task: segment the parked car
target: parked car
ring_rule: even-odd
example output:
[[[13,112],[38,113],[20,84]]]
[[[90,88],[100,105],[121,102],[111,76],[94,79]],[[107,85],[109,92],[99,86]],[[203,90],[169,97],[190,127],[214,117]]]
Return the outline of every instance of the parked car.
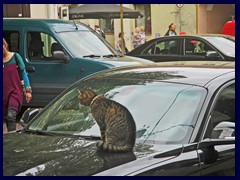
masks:
[[[21,132],[3,134],[3,175],[8,176],[12,175],[29,176],[58,176],[66,175],[70,176],[97,175],[101,176],[112,175],[128,176],[139,175],[155,176],[218,175],[235,175],[235,73],[234,62],[168,62],[145,66],[124,67],[108,70],[92,75],[77,82],[62,93],[35,116]],[[120,153],[98,152],[95,144],[100,138],[99,128],[92,116],[89,107],[79,105],[78,96],[80,90],[90,88],[98,94],[121,104],[127,108],[132,115],[136,124],[136,141],[133,152]]]
[[[151,60],[155,62],[172,61],[205,60],[211,61],[215,60],[224,61],[235,61],[235,38],[231,36],[223,35],[177,35],[179,36],[162,37],[151,40],[142,45],[128,53],[129,56],[139,57]]]
[[[46,105],[66,88],[76,81],[90,74],[103,70],[116,67],[144,63],[148,62],[139,58],[125,57],[120,56],[118,52],[105,40],[98,35],[93,29],[84,24],[71,21],[47,19],[6,18],[5,18],[3,20],[3,36],[9,44],[10,51],[19,53],[23,58],[33,91],[33,98],[30,103],[24,102],[24,107],[43,107]]]

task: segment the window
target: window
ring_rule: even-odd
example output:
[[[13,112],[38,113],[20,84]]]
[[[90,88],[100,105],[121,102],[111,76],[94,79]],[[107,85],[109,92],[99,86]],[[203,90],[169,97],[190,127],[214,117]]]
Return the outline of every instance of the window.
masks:
[[[179,54],[179,42],[180,44],[179,40],[169,40],[165,41],[160,41],[156,43],[155,43],[145,50],[144,50],[142,54],[153,54],[160,55],[169,54],[176,55],[174,54]]]
[[[94,119],[91,113],[91,108],[79,104],[78,96],[80,91],[84,89],[89,88],[96,91],[96,93],[122,105],[129,110],[135,120],[137,132],[137,141],[147,143],[162,143],[166,144],[175,143],[184,143],[188,142],[191,136],[196,119],[205,96],[207,92],[204,88],[200,87],[183,84],[159,82],[149,82],[149,80],[135,79],[118,79],[122,76],[118,72],[112,76],[112,73],[106,74],[102,76],[94,76],[96,77],[77,84],[53,103],[39,116],[30,124],[29,129],[32,130],[45,130],[54,133],[89,136],[100,136],[99,126]],[[171,74],[159,72],[151,74],[163,78],[161,79],[178,78],[183,78]]]
[[[100,25],[101,29],[105,32],[103,33],[113,33],[114,31],[114,19],[100,19]]]
[[[17,52],[19,53],[20,36],[20,35],[18,31],[4,31],[4,35],[3,36],[6,41],[7,41],[9,48],[10,51],[13,52]]]
[[[189,55],[204,56],[206,55],[206,52],[211,51],[216,51],[206,43],[202,41],[195,39],[190,38],[186,38],[185,41],[184,51],[185,55]]]
[[[147,34],[151,34],[151,29],[152,31],[151,24],[151,5],[149,4],[136,4],[135,7],[135,9],[140,11],[143,15],[143,17],[141,18],[136,19],[136,26],[139,27],[144,26],[145,28],[145,33]]]
[[[28,54],[30,61],[50,61],[57,60],[54,56],[54,51],[63,51],[63,48],[49,35],[45,33],[41,32],[28,32],[27,36]]]
[[[220,94],[217,99],[216,103],[213,108],[213,109],[210,114],[210,120],[207,131],[206,135],[206,139],[207,137],[215,139],[223,139],[228,138],[235,137],[235,84],[232,84],[224,89]]]

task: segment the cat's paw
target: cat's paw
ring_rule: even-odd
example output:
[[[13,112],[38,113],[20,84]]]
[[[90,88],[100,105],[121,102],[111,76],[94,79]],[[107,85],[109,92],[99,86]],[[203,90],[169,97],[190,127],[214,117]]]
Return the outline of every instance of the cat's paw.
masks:
[[[97,142],[96,145],[99,150],[102,150],[104,145],[104,141],[102,140],[101,140]]]

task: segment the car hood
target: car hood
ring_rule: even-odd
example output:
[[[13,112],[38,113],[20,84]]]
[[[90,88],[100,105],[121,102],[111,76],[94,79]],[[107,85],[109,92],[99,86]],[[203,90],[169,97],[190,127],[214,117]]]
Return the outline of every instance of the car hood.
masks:
[[[115,153],[97,152],[95,145],[96,141],[90,140],[85,140],[77,138],[54,136],[49,136],[29,134],[11,133],[6,133],[3,138],[3,176],[11,176],[15,175],[22,176],[78,176],[99,175],[102,173],[105,175],[115,175],[119,173],[122,175],[126,175],[137,169],[153,164],[157,161],[158,163],[174,157],[181,153],[182,149],[181,145],[168,146],[162,145],[154,146],[139,144],[135,144],[134,152],[126,153]],[[161,154],[165,154],[170,151],[175,152],[165,156],[165,155],[161,157]],[[155,156],[159,156],[153,162]],[[118,168],[116,171],[113,167]]]
[[[90,60],[94,61],[103,65],[103,64],[107,67],[109,68],[116,67],[129,66],[134,65],[149,64],[153,64],[155,63],[149,60],[144,59],[136,57],[126,56],[121,57],[119,56],[120,57],[106,58],[90,58],[86,59],[89,63],[89,59]]]

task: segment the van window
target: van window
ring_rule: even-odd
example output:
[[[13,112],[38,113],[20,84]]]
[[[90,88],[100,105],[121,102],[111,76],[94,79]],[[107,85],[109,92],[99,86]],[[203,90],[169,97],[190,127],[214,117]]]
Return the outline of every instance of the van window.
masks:
[[[6,41],[7,41],[9,48],[10,51],[13,52],[18,52],[19,54],[20,35],[18,31],[4,31],[4,35],[3,36]]]
[[[56,42],[54,38],[47,34],[42,32],[28,32],[27,36],[28,56],[30,61],[42,61],[46,62],[59,61],[61,60],[54,57],[54,52],[56,51],[60,51],[64,52],[62,46],[58,43]]]
[[[64,32],[58,33],[58,37],[62,39],[60,40],[65,44],[68,49],[73,55],[73,56],[83,58],[81,57],[92,55],[97,55],[99,56],[113,54],[118,54],[118,52],[108,43],[104,40],[100,38],[94,33],[90,31],[72,31],[70,32]]]

